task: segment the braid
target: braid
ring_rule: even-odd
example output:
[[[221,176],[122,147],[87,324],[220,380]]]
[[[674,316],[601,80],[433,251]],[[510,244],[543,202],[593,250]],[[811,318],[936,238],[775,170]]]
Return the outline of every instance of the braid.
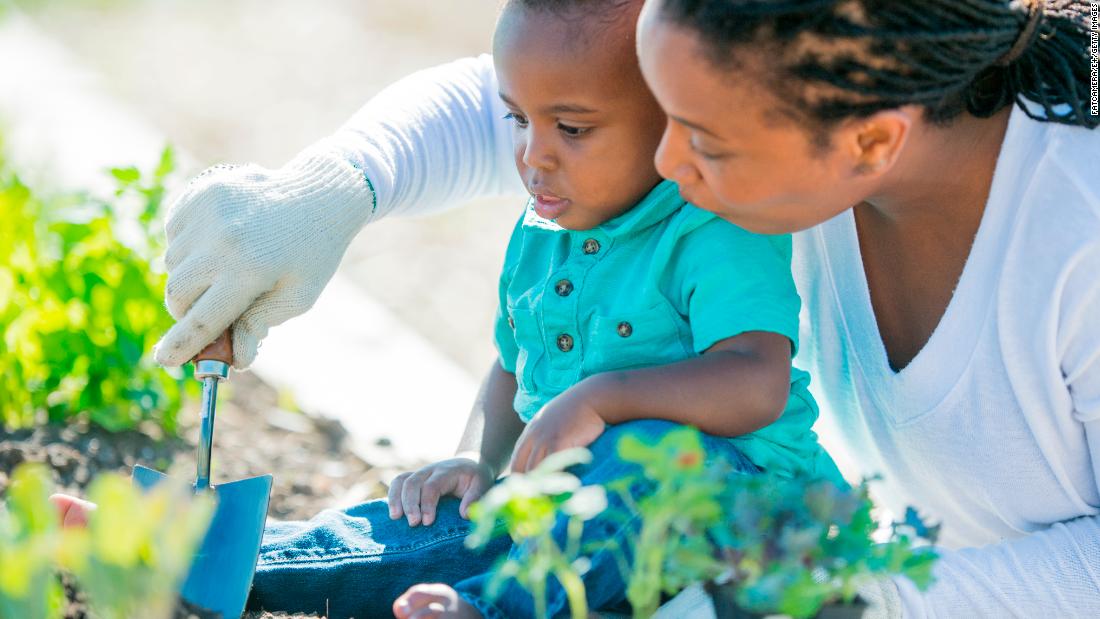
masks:
[[[724,69],[738,64],[741,52],[753,48],[767,64],[769,83],[782,99],[797,103],[782,111],[824,128],[844,118],[865,116],[904,105],[921,105],[932,122],[945,124],[964,112],[987,118],[1014,102],[1034,119],[1093,128],[1100,126],[1100,119],[1089,111],[1090,65],[1089,0],[662,0],[662,17],[699,33],[708,59]]]

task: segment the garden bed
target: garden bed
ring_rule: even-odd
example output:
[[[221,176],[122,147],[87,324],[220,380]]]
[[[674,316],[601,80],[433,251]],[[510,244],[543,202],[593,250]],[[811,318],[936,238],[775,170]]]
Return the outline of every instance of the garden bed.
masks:
[[[368,498],[385,496],[384,469],[373,466],[350,451],[347,433],[338,422],[287,410],[278,406],[278,393],[250,373],[235,373],[222,394],[217,411],[212,472],[215,483],[270,473],[275,477],[268,516],[279,519],[307,519],[324,508],[354,504]],[[111,433],[88,425],[48,426],[14,432],[0,431],[0,496],[9,484],[8,474],[21,462],[44,462],[52,472],[59,491],[83,495],[89,482],[100,472],[113,471],[128,474],[135,463],[150,466],[181,479],[195,479],[195,442],[198,432],[197,403],[191,402],[181,414],[182,438],[157,437],[157,430]],[[72,603],[66,617],[84,617],[84,605],[78,599]],[[248,613],[251,619],[288,616]]]

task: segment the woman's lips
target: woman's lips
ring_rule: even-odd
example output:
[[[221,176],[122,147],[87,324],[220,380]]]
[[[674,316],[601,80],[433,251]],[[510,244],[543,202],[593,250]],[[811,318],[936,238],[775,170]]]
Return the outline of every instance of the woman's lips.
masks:
[[[570,200],[546,194],[534,194],[534,209],[537,214],[544,219],[553,220],[561,216],[569,206]]]

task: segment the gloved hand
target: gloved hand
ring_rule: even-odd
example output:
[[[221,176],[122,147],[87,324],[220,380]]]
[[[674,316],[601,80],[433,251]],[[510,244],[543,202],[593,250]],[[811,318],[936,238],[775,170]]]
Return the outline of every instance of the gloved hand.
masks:
[[[235,368],[244,369],[254,361],[259,344],[271,327],[309,310],[333,275],[350,241],[370,218],[376,206],[374,191],[362,172],[345,159],[320,147],[305,151],[282,168],[272,171],[254,165],[213,167],[192,180],[170,207],[166,224],[168,246],[165,259],[168,272],[165,304],[177,322],[156,345],[155,358],[162,365],[177,366],[187,362],[227,328],[232,326]]]
[[[872,580],[858,587],[858,595],[869,605],[863,615],[863,619],[901,619],[903,615],[902,602],[897,584],[890,577],[880,577]]]

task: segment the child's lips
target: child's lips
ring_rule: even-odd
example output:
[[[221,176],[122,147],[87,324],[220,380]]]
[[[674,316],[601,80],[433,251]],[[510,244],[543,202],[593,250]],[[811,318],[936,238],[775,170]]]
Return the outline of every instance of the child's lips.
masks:
[[[562,215],[571,203],[568,199],[561,198],[550,194],[534,194],[534,210],[540,217],[550,220],[556,219]]]

